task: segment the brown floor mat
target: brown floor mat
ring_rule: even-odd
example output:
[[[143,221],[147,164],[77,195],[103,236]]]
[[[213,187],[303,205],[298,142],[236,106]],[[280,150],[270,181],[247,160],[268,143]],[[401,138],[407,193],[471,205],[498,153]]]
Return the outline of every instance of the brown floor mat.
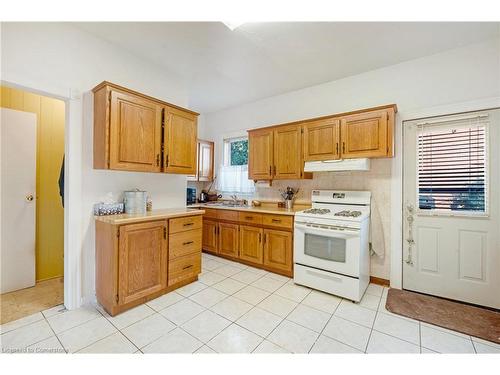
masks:
[[[500,313],[494,311],[447,300],[440,298],[403,290],[395,289],[389,289],[387,298],[386,309],[393,313],[418,320],[438,326],[490,341],[500,344]]]

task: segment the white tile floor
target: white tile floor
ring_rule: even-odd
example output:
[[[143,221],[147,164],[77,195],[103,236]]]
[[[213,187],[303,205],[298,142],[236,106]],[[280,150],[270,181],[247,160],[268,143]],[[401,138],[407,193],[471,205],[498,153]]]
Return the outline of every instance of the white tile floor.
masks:
[[[396,315],[384,310],[388,289],[377,285],[370,285],[361,303],[355,304],[349,301],[294,284],[291,279],[209,255],[203,254],[202,272],[198,281],[112,318],[99,307],[88,306],[69,312],[58,307],[0,326],[2,352],[25,350],[33,352],[134,353],[317,353],[500,353],[500,345]]]

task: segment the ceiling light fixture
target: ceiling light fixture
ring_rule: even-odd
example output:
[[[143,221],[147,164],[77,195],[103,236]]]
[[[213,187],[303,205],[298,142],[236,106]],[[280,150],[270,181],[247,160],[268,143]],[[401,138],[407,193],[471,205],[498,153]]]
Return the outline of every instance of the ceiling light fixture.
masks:
[[[223,21],[222,23],[228,28],[232,31],[233,31],[237,28],[245,24],[245,22],[227,21]]]

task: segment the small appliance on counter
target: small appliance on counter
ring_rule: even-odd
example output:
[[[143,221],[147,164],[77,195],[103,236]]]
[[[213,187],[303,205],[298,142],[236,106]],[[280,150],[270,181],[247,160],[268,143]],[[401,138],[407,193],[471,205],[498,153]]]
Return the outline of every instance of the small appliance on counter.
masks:
[[[204,203],[208,202],[208,193],[206,191],[202,190],[199,197],[199,201],[200,203]]]
[[[194,204],[198,203],[196,201],[197,192],[196,188],[192,187],[187,187],[186,202],[187,205]]]
[[[139,190],[140,189],[136,189],[132,191],[124,191],[124,199],[125,213],[130,214],[146,214],[147,196],[147,192]]]

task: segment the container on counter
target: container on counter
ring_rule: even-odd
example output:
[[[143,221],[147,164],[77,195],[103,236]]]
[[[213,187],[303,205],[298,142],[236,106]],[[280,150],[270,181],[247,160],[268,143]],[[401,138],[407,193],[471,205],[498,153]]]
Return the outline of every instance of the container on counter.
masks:
[[[146,214],[147,198],[147,192],[136,189],[132,191],[124,191],[124,197],[125,213],[130,214]]]

